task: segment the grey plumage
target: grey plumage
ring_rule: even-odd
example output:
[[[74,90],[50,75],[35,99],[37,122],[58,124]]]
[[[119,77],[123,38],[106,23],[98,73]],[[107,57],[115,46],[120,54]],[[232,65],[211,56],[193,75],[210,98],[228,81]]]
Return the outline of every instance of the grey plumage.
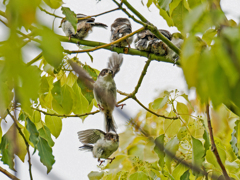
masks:
[[[72,68],[79,75],[79,79],[84,82],[89,89],[93,89],[94,96],[96,100],[101,111],[104,113],[105,121],[106,132],[112,131],[116,132],[116,126],[114,120],[112,116],[112,112],[117,104],[116,97],[116,85],[114,79],[113,79],[117,72],[119,72],[121,66],[123,61],[123,57],[122,56],[117,54],[118,53],[113,53],[109,60],[108,64],[108,68],[102,70],[99,75],[96,81],[93,80],[85,70],[72,61],[69,61]]]
[[[80,39],[81,39],[85,38],[92,29],[92,27],[96,26],[97,27],[101,27],[105,28],[108,26],[102,23],[95,22],[95,19],[93,18],[87,18],[89,19],[79,20],[78,21],[77,25],[77,29],[76,33],[73,27],[70,22],[65,19],[64,18],[61,22],[60,28],[61,26],[64,32],[69,38],[74,37]],[[80,18],[87,17],[86,15],[82,14],[76,14],[77,18]]]
[[[113,23],[111,26],[111,36],[110,41],[112,42],[117,40],[122,37],[131,33],[132,33],[132,29],[130,21],[126,18],[117,18]],[[115,46],[124,47],[128,45],[129,47],[133,40],[133,37],[131,36],[115,45]]]
[[[78,134],[79,141],[83,143],[83,146],[80,147],[80,150],[92,151],[94,157],[99,159],[97,160],[100,161],[100,158],[112,160],[115,158],[109,158],[112,154],[114,152],[118,149],[119,145],[119,138],[118,134],[112,133],[111,132],[107,133],[104,132],[98,129],[87,129],[89,130],[79,131]],[[92,144],[94,145],[89,145]],[[100,165],[102,162],[101,160],[101,162]]]
[[[135,45],[138,50],[142,50],[154,53],[154,54],[163,55],[167,54],[167,45],[164,43],[154,35],[151,31],[147,30],[143,30],[145,31],[142,31],[137,34],[137,38],[135,41]],[[171,40],[171,32],[170,34],[167,30],[159,29],[159,33],[160,31],[164,36],[170,40]]]

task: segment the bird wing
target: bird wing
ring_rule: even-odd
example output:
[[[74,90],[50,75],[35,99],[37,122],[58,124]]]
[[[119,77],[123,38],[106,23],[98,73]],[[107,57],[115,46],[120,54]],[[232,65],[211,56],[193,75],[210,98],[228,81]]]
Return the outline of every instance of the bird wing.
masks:
[[[110,69],[113,71],[113,77],[119,72],[120,68],[120,67],[122,64],[123,60],[123,56],[118,54],[116,52],[111,54],[113,55],[109,58],[108,67]]]
[[[101,130],[97,129],[87,129],[89,130],[79,131],[78,133],[78,137],[79,141],[83,143],[84,144],[92,144],[96,143],[99,139],[104,139],[104,137],[106,133]]]
[[[93,89],[93,85],[95,82],[87,72],[81,67],[76,63],[74,61],[70,60],[69,61],[69,62],[73,70],[78,74],[78,78],[82,81],[83,81],[83,82],[88,88],[92,90]]]

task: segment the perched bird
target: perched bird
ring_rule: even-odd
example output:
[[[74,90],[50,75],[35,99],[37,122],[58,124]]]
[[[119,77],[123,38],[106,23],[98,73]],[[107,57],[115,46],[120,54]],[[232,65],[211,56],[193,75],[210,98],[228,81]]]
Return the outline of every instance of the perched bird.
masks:
[[[100,162],[99,166],[100,165],[105,161],[103,160],[101,160],[101,158],[110,160],[110,164],[115,158],[109,158],[112,154],[114,152],[118,149],[119,145],[119,138],[118,134],[112,133],[110,132],[106,133],[98,129],[87,129],[89,130],[79,131],[78,133],[78,137],[81,143],[85,144],[84,145],[80,147],[79,146],[80,150],[84,150],[91,151],[93,154],[94,158],[98,158],[98,162]]]
[[[77,29],[76,33],[75,30],[71,23],[65,19],[62,19],[61,23],[59,27],[62,27],[63,30],[67,37],[68,35],[69,39],[70,41],[71,37],[74,37],[80,39],[82,39],[86,37],[88,35],[89,31],[92,31],[92,27],[95,26],[100,27],[107,28],[108,26],[102,23],[94,22],[95,20],[95,18],[87,18],[89,19],[79,20],[78,21],[77,25]],[[77,14],[76,17],[79,18],[87,17],[86,15],[82,14]]]
[[[116,132],[116,127],[113,119],[112,114],[113,111],[115,106],[123,108],[123,106],[126,104],[122,104],[118,105],[116,99],[116,85],[114,79],[113,79],[115,76],[119,71],[123,61],[123,59],[122,55],[118,55],[117,53],[112,53],[112,56],[109,58],[108,67],[100,72],[98,77],[96,81],[94,81],[86,71],[75,63],[76,62],[70,61],[69,61],[74,71],[79,75],[79,79],[90,89],[93,89],[94,96],[98,104],[100,110],[104,113],[106,126],[106,132],[112,131]]]
[[[112,42],[117,40],[122,37],[131,33],[132,33],[132,29],[130,21],[126,18],[117,18],[113,23],[111,26],[111,36],[110,41]],[[124,47],[128,45],[129,49],[131,44],[133,40],[133,36],[131,36],[126,39],[122,41],[117,44],[115,44],[115,46]]]
[[[165,55],[167,54],[167,45],[155,36],[152,32],[148,30],[143,30],[145,31],[142,31],[137,34],[137,38],[135,41],[135,45],[138,50],[142,50],[154,53],[154,54]],[[171,40],[171,32],[170,34],[167,30],[159,29],[159,33],[160,31],[164,36],[170,40]]]
[[[179,33],[173,33],[172,36],[171,42],[176,46],[179,48],[181,48],[182,45],[184,41],[183,36]],[[175,61],[176,62],[179,58],[179,57],[172,49],[168,47],[168,53],[166,57]]]

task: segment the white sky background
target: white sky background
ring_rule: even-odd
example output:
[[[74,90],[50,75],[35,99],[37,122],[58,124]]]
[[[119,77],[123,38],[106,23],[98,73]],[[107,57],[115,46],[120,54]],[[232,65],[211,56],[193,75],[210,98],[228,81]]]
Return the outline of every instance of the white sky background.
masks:
[[[32,157],[32,172],[34,180],[51,179],[72,180],[79,179],[83,180],[88,179],[87,174],[91,171],[96,171],[101,170],[97,167],[98,163],[96,158],[95,160],[90,153],[79,151],[78,149],[81,144],[78,140],[77,135],[77,131],[93,128],[104,129],[103,118],[103,114],[99,113],[92,116],[88,116],[83,124],[80,118],[69,118],[63,119],[63,126],[62,131],[58,139],[52,138],[55,142],[53,149],[53,153],[56,161],[51,172],[46,176],[46,169],[40,162],[37,151]],[[143,80],[143,82],[136,96],[146,106],[156,98],[162,90],[171,90],[176,89],[188,93],[187,86],[181,69],[168,63],[152,61]],[[137,83],[139,77],[147,59],[142,57],[129,55],[124,55],[124,61],[120,71],[115,77],[115,81],[118,89],[128,93],[132,92]],[[95,0],[64,0],[64,6],[68,7],[76,13],[82,13],[88,15],[94,15],[116,8],[115,2],[103,0],[99,3]],[[94,28],[92,33],[85,39],[108,43],[110,40],[110,27],[114,20],[119,17],[128,17],[121,11],[119,10],[114,12],[103,15],[96,18],[96,22],[101,22],[108,25],[108,29]],[[130,5],[131,4],[152,23],[159,28],[168,30],[172,33],[177,31],[177,29],[168,27],[167,23],[160,17],[158,9],[153,4],[149,9],[141,4],[141,0],[129,0]],[[94,59],[92,64],[89,57],[86,53],[78,55],[80,61],[85,62],[94,68],[100,70],[106,67],[108,61],[108,57],[112,54],[110,51],[101,49],[90,53]],[[239,13],[240,0],[222,0],[222,9],[227,13],[227,17],[239,22],[240,12]],[[133,118],[138,111],[143,109],[134,100],[127,100],[123,110]],[[28,165],[26,156],[24,165],[17,157],[17,166],[18,170],[17,177],[24,180],[29,179]],[[41,50],[32,47],[30,52],[28,45],[24,54],[24,58],[28,61],[34,58]],[[114,111],[114,117],[118,127],[118,132],[123,132],[125,125],[125,121]],[[51,28],[53,19],[41,11],[39,20]],[[0,23],[0,41],[7,39],[6,27]],[[12,119],[7,118],[8,123],[2,122],[1,126],[4,134],[12,124]],[[55,19],[55,32],[64,36],[62,29],[59,29],[60,19]],[[77,46],[69,43],[61,43],[65,49],[78,50]],[[130,19],[132,26],[132,30],[134,31],[141,27]],[[9,170],[8,166],[4,165],[0,161],[0,166],[6,169],[10,172],[14,174],[14,172]],[[0,172],[0,180],[10,179]],[[60,10],[57,10],[55,14],[62,15]],[[118,94],[118,101],[124,97]],[[0,3],[0,9],[4,8]],[[135,48],[132,42],[131,47]],[[142,1],[146,4],[147,0]],[[33,152],[33,147],[30,151]]]

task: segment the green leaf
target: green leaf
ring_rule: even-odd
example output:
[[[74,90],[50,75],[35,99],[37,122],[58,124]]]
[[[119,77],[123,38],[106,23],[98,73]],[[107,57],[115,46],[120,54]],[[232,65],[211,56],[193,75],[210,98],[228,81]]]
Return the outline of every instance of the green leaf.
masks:
[[[190,180],[190,174],[188,169],[187,172],[186,170],[180,178],[180,180]]]
[[[159,162],[158,160],[159,165],[163,170],[164,166],[164,161],[165,153],[162,151],[155,145],[154,150],[157,154],[159,158]],[[164,134],[161,135],[155,139],[155,143],[157,140],[158,143],[164,145]]]
[[[93,58],[91,54],[88,52],[87,53],[90,58],[91,62],[93,62]]]
[[[68,75],[66,82],[66,84],[70,87],[72,87],[75,83],[77,79],[77,77],[78,76],[74,75],[71,71]],[[75,99],[74,97],[73,101]]]
[[[33,118],[33,122],[36,123],[40,122],[41,119],[41,115],[39,111],[34,111]]]
[[[11,142],[8,138],[6,134],[2,137],[2,141],[0,145],[1,155],[2,155],[1,160],[4,163],[2,164],[6,164],[8,165],[10,169],[15,170],[14,168],[14,164],[13,157],[14,159],[13,148],[14,148],[12,143]]]
[[[154,0],[148,0],[147,5],[148,8],[152,5],[153,1]]]
[[[152,108],[156,110],[156,109],[160,109],[164,107],[168,100],[168,96],[163,97],[165,98],[159,98],[155,99],[153,103],[152,104]]]
[[[168,137],[172,137],[176,135],[181,127],[181,123],[179,119],[173,120],[165,119],[164,122],[163,126],[164,125],[163,129],[164,128],[165,133]]]
[[[52,105],[54,110],[59,113],[62,114],[70,114],[72,110],[73,102],[73,97],[72,99],[73,93],[73,91],[68,85],[64,84],[63,87],[61,87],[60,80],[56,82],[55,81],[53,89],[51,91],[53,98]]]
[[[184,93],[184,94],[181,95],[189,104],[191,107],[193,111],[194,109],[191,103],[188,98],[188,95]]]
[[[0,76],[0,117],[5,118],[5,117],[7,114],[7,109],[9,106],[13,97],[13,93],[11,92],[11,88],[9,87],[7,82],[4,82],[3,77],[1,78]],[[3,75],[2,73],[1,76]]]
[[[207,131],[205,129],[204,131],[203,138],[205,141],[204,145],[205,151],[206,152],[209,148],[211,146],[209,138],[209,135]]]
[[[214,38],[217,34],[217,30],[215,29],[209,29],[203,34],[202,38],[207,44],[208,45],[210,46]]]
[[[175,26],[177,27],[180,32],[182,32],[184,27],[183,22],[184,19],[186,14],[188,13],[188,11],[185,7],[183,3],[183,1],[181,1],[178,6],[174,9],[171,16]]]
[[[30,143],[31,141],[36,149],[36,147],[37,146],[39,139],[39,133],[36,128],[36,127],[32,121],[27,117],[26,119],[27,123],[26,127],[30,134],[29,141],[30,139]]]
[[[189,112],[188,108],[185,104],[178,102],[177,103],[177,110],[178,114],[183,118],[181,119],[184,119],[186,123],[189,121]]]
[[[103,177],[104,173],[102,170],[101,172],[95,171],[91,171],[88,175],[89,180],[99,180]]]
[[[193,164],[199,166],[199,168],[202,164],[204,160],[205,152],[205,150],[203,146],[201,141],[192,137],[192,157],[193,161],[192,159],[193,163],[192,161]]]
[[[47,168],[47,173],[51,172],[52,166],[55,162],[54,157],[52,154],[52,150],[47,141],[41,137],[39,137],[39,142],[38,140],[37,148],[39,152],[40,160]]]
[[[52,147],[54,146],[54,141],[52,140],[51,133],[48,127],[44,125],[43,127],[38,130],[39,134],[39,136],[40,136],[46,140],[47,140],[47,141],[51,148]]]
[[[175,180],[179,180],[180,178],[181,176],[182,178],[183,173],[189,168],[185,166],[180,163],[174,168],[172,175],[173,176]]]
[[[231,136],[232,137],[230,143],[233,151],[239,160],[240,158],[239,152],[240,144],[240,124],[239,126],[240,120],[237,120],[235,123],[235,125],[232,133]]]
[[[168,12],[169,12],[169,4],[173,1],[171,0],[158,0],[158,5],[164,10]]]
[[[49,7],[53,9],[57,9],[63,4],[62,0],[44,0],[44,1]]]
[[[59,136],[62,129],[62,121],[60,117],[54,116],[50,116],[46,115],[45,117],[45,121],[46,125],[49,129],[50,130],[52,135],[56,138]]]
[[[43,52],[43,55],[47,62],[57,70],[62,62],[63,56],[63,48],[59,39],[55,33],[51,30],[46,27],[43,27],[42,31],[40,33],[42,37],[41,45],[40,46]]]
[[[177,137],[172,137],[174,138],[170,138],[172,139],[166,143],[165,147],[168,151],[173,152],[171,153],[175,155],[179,147],[179,141]],[[165,159],[166,165],[169,171],[171,172],[171,166],[172,158],[168,156],[166,156]]]
[[[136,172],[132,174],[129,176],[129,180],[144,180],[142,179],[147,180],[150,178],[144,173],[145,172],[140,171],[141,172]]]
[[[66,16],[66,20],[69,21],[75,30],[75,34],[77,30],[77,24],[78,20],[75,13],[74,12],[69,9],[71,8],[66,7],[62,7],[61,9],[63,14]]]
[[[170,26],[174,26],[174,24],[172,18],[170,18],[170,17],[166,11],[160,8],[159,7],[160,11],[159,12],[160,16],[162,16],[164,18],[168,25],[168,26],[172,27]]]
[[[80,88],[77,84],[76,82],[73,86],[74,96],[75,98],[73,100],[73,113],[76,114],[82,114],[87,113],[91,111],[93,106],[93,103],[89,104],[88,100],[83,95]],[[85,116],[80,118],[84,119],[83,120],[88,116]]]

